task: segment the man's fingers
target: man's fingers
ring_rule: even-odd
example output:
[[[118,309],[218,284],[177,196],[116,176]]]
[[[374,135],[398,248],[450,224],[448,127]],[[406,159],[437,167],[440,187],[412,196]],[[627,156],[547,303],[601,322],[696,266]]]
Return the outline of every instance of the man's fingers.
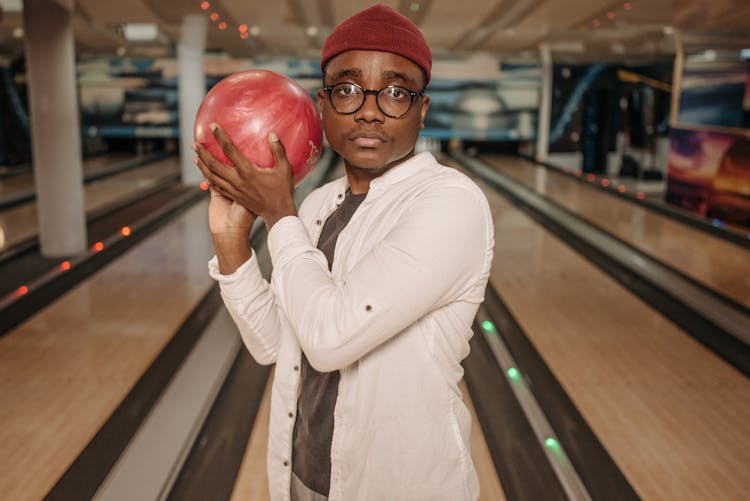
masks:
[[[234,192],[234,187],[230,182],[220,176],[215,174],[200,157],[194,157],[194,161],[202,172],[205,178],[209,183],[212,189],[218,189],[220,193],[228,198],[234,199],[234,197],[226,194]]]
[[[275,168],[278,169],[286,170],[286,174],[290,177],[292,176],[292,170],[287,158],[285,148],[283,144],[275,132],[269,132],[268,138],[269,146],[274,160]]]
[[[237,168],[249,164],[253,163],[243,155],[232,141],[229,135],[222,127],[213,122],[210,126],[211,131],[219,144],[226,155]]]

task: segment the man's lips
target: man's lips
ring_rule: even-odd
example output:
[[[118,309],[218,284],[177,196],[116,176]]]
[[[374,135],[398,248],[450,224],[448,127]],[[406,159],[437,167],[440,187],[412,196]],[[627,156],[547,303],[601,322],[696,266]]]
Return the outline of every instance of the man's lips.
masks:
[[[358,146],[371,148],[376,147],[388,140],[383,135],[376,133],[372,133],[358,132],[360,133],[355,133],[350,136],[349,139]]]

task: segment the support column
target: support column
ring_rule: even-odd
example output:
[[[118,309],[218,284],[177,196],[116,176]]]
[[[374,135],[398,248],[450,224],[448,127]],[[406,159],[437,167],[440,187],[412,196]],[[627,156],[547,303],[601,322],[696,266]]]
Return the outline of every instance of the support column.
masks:
[[[37,199],[38,222],[41,254],[47,257],[61,257],[81,253],[86,249],[87,243],[78,100],[77,96],[73,23],[74,0],[24,0],[23,16],[24,20],[26,65],[29,101],[33,166]]]
[[[553,88],[553,68],[550,47],[546,44],[540,44],[540,52],[542,68],[539,109],[538,117],[535,156],[538,161],[544,161],[548,158],[549,148],[549,138],[551,114],[551,107]]]
[[[196,114],[206,91],[206,81],[204,71],[204,54],[206,41],[207,23],[204,15],[188,15],[183,19],[179,44],[177,49],[179,64],[179,117],[180,139],[180,158],[182,182],[188,185],[198,185],[203,179],[201,172],[193,162],[194,153],[192,149],[194,124]]]

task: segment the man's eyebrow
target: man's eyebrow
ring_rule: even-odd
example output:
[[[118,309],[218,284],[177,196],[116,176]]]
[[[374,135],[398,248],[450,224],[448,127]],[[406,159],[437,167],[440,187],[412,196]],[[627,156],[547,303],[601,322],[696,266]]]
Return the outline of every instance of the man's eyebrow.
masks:
[[[331,79],[336,80],[341,79],[347,77],[353,77],[357,78],[362,76],[362,71],[357,68],[349,68],[333,73],[328,73]]]
[[[384,71],[381,75],[382,80],[400,80],[406,83],[416,85],[416,80],[401,72],[393,71]]]

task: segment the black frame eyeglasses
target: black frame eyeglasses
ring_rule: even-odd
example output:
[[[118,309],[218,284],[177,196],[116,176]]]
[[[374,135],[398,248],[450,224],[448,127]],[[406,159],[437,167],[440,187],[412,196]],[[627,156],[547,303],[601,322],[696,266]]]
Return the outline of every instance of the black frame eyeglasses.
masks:
[[[389,85],[378,90],[364,89],[358,85],[351,83],[339,83],[332,86],[327,86],[322,89],[327,92],[332,106],[338,113],[347,115],[355,113],[361,109],[365,102],[367,95],[375,95],[378,108],[385,116],[392,118],[399,118],[408,113],[412,106],[415,98],[424,96],[424,90],[417,92],[399,86]]]

